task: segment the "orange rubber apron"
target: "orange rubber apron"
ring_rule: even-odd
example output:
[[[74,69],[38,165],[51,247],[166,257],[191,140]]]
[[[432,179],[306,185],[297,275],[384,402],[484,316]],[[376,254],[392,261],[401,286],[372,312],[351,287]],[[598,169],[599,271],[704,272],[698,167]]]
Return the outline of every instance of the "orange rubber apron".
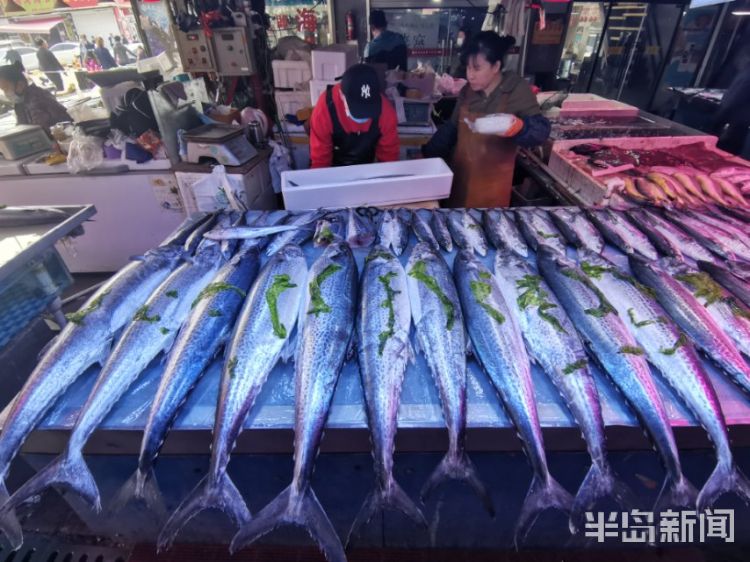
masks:
[[[509,207],[511,198],[512,183],[517,147],[513,140],[493,135],[480,134],[472,132],[464,121],[465,117],[471,121],[486,114],[472,113],[464,105],[460,110],[458,120],[458,132],[457,143],[450,166],[454,173],[451,195],[442,205],[449,207]],[[508,95],[502,96],[498,113],[505,112]]]

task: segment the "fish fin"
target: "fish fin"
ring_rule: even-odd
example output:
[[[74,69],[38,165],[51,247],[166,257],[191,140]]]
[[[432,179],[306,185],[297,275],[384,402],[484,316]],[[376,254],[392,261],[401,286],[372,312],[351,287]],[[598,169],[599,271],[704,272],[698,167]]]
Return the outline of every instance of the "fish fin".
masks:
[[[426,528],[428,524],[421,511],[395,480],[391,478],[387,486],[373,490],[368,496],[353,523],[348,535],[345,545],[348,546],[360,527],[367,524],[378,511],[388,509],[401,512],[414,522]]]
[[[566,490],[553,478],[549,475],[546,481],[534,475],[519,516],[514,535],[514,544],[518,549],[519,539],[523,542],[540,514],[547,509],[555,508],[565,512],[570,512],[573,502],[573,496]]]
[[[682,475],[679,481],[670,483],[669,476],[665,481],[653,508],[653,512],[660,512],[667,508],[676,507],[681,507],[694,508],[697,497],[697,491],[693,485]]]
[[[234,553],[282,525],[292,525],[304,527],[317,544],[329,562],[346,562],[346,556],[340,540],[329,519],[312,490],[308,488],[300,493],[294,493],[290,485],[256,515],[254,519],[240,529],[233,539],[230,546],[230,553]]]
[[[608,466],[602,467],[597,464],[592,464],[573,501],[569,523],[569,528],[573,535],[585,527],[585,512],[591,510],[598,500],[607,497],[613,498],[620,506],[629,508],[634,504],[632,491],[623,483],[617,480]]]
[[[17,517],[14,509],[2,509],[0,512],[0,530],[10,544],[13,550],[18,550],[23,544],[23,534],[20,522]],[[9,495],[4,480],[0,481],[0,505],[5,505],[9,498]]]
[[[448,452],[426,482],[423,487],[420,495],[423,502],[431,492],[435,488],[443,482],[450,479],[461,480],[467,483],[474,491],[481,501],[484,507],[490,516],[494,517],[495,513],[491,498],[485,486],[479,477],[475,467],[469,458],[464,452],[459,454]]]
[[[111,518],[124,508],[130,503],[136,501],[140,502],[157,515],[161,521],[165,520],[167,513],[162,494],[158,486],[153,469],[146,471],[142,471],[138,468],[123,485],[117,493],[107,509],[107,514]]]
[[[68,450],[23,484],[2,507],[2,512],[13,509],[35,497],[51,486],[74,493],[84,500],[96,513],[101,511],[100,495],[97,485],[80,452]]]
[[[750,482],[747,477],[743,474],[735,464],[731,463],[719,463],[711,474],[698,495],[697,502],[697,509],[699,513],[704,513],[706,509],[711,508],[715,501],[723,494],[729,492],[733,492],[739,496],[746,505],[750,500]]]
[[[298,345],[299,332],[295,330],[295,332],[291,337],[287,338],[280,352],[280,360],[284,363],[288,363],[290,359],[294,357],[296,349]]]
[[[160,533],[157,542],[157,550],[160,552],[170,548],[180,530],[193,518],[204,510],[212,508],[220,510],[228,515],[237,526],[241,526],[251,520],[251,515],[241,494],[227,474],[223,473],[219,479],[212,479],[208,476],[204,477],[183,501],[171,516]]]

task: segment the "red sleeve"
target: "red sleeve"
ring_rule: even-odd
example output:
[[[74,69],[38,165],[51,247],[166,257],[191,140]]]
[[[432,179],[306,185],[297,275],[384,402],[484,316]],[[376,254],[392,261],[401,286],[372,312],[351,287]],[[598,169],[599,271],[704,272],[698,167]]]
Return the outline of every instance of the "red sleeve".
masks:
[[[310,122],[310,146],[311,168],[315,168],[330,167],[332,164],[333,152],[333,144],[332,140],[333,128],[326,101],[326,92],[324,91],[319,98],[313,110]]]
[[[399,158],[399,152],[400,144],[398,134],[396,113],[390,101],[382,95],[382,110],[379,123],[381,134],[376,150],[376,161],[383,162],[397,161]]]

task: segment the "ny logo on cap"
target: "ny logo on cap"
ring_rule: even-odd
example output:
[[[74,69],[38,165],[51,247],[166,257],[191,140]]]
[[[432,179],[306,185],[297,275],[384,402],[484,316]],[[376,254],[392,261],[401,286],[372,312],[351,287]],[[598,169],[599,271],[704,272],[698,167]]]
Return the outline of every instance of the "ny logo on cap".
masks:
[[[363,99],[367,99],[371,97],[370,89],[370,85],[368,84],[364,84],[361,88],[361,96]]]

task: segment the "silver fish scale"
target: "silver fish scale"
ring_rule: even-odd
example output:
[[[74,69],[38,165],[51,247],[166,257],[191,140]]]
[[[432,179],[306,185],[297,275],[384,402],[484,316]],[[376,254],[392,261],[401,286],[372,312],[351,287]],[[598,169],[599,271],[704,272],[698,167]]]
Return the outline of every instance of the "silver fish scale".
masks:
[[[668,273],[657,266],[638,260],[631,260],[631,267],[639,280],[653,289],[656,293],[658,301],[667,311],[671,317],[703,352],[710,357],[746,392],[750,394],[750,369],[733,342],[721,329],[707,310],[697,300],[690,291]]]
[[[512,217],[511,211],[504,211],[496,209],[490,209],[483,211],[482,216],[483,225],[488,238],[493,245],[499,250],[509,250],[521,257],[525,258],[529,255],[528,247],[516,225]]]
[[[86,368],[98,361],[104,363],[110,345],[109,340],[114,332],[131,319],[134,312],[172,271],[177,263],[181,250],[165,246],[149,252],[143,260],[130,263],[98,290],[80,309],[84,309],[100,298],[101,305],[83,318],[81,325],[69,322],[49,350],[41,359],[13,403],[4,424],[0,440],[0,469],[3,479],[7,473],[10,463],[28,434],[40,421],[51,405]]]
[[[553,209],[548,212],[553,221],[561,232],[565,235],[569,242],[579,247],[585,248],[598,254],[604,250],[605,243],[600,233],[592,223],[588,220],[583,212],[577,209],[570,209],[561,208],[557,209]]]
[[[699,260],[711,262],[715,261],[714,254],[705,248],[693,238],[668,221],[647,210],[643,210],[631,215],[645,233],[648,229],[654,229],[676,247],[683,255],[695,260]]]
[[[624,217],[624,215],[616,211],[610,209],[592,210],[592,216],[600,229],[605,236],[609,233],[610,242],[619,246],[621,250],[626,253],[630,253],[634,251],[651,260],[656,260],[659,256],[656,250],[646,236]]]
[[[180,332],[170,353],[144,429],[144,435],[139,456],[139,470],[145,474],[151,467],[165,438],[173,417],[210,361],[230,334],[245,297],[234,290],[222,290],[200,300],[193,310]],[[212,282],[230,285],[247,293],[258,269],[259,257],[255,249],[236,256],[222,268]]]
[[[67,450],[79,450],[85,443],[91,434],[106,416],[114,405],[149,363],[172,339],[189,313],[190,306],[199,293],[213,278],[221,263],[218,247],[213,246],[196,255],[194,263],[184,264],[172,273],[146,301],[147,315],[151,318],[159,317],[158,321],[133,320],[126,329],[103,368],[79,415],[67,445]],[[176,289],[180,298],[173,298],[165,293]],[[163,333],[162,328],[168,331]]]
[[[431,219],[431,212],[426,209],[416,209],[412,214],[412,227],[417,238],[421,242],[427,243],[430,247],[436,251],[439,251],[439,244],[429,224],[429,220]]]
[[[539,257],[539,265],[544,277],[553,289],[583,337],[591,347],[599,362],[634,410],[643,425],[648,429],[673,482],[683,481],[681,466],[674,438],[661,397],[656,387],[645,359],[638,355],[620,352],[626,348],[635,348],[638,344],[614,310],[599,318],[584,311],[599,308],[601,301],[596,294],[579,281],[566,277],[562,272],[562,268],[577,275],[586,276],[572,262],[544,251]]]
[[[374,451],[375,471],[379,483],[385,487],[392,476],[394,440],[397,429],[397,419],[403,380],[410,353],[409,335],[411,320],[406,273],[398,260],[393,258],[377,257],[366,264],[362,277],[358,323],[358,350],[360,370]],[[381,334],[391,334],[385,344],[381,346]],[[372,255],[386,251],[382,248],[375,248]],[[388,284],[393,293],[391,298],[384,284]],[[384,306],[390,300],[391,306]]]
[[[345,359],[354,326],[358,274],[352,251],[345,242],[329,245],[311,267],[299,315],[304,316],[300,343],[295,360],[295,461],[293,489],[301,491],[309,486],[315,458],[326,421],[337,380]],[[311,303],[310,284],[330,265],[340,266],[338,270],[321,282],[319,295],[331,311],[317,314],[309,313]]]
[[[464,250],[457,257],[454,264],[454,273],[473,348],[482,366],[500,395],[508,413],[523,440],[530,461],[534,470],[544,482],[549,477],[531,376],[530,363],[516,319],[508,307],[495,280],[481,262]],[[484,283],[490,286],[490,292],[482,302],[501,314],[505,322],[499,323],[489,315],[477,300],[472,290],[471,283]]]
[[[545,301],[557,307],[547,308],[544,313],[556,319],[564,333],[560,332],[555,326],[540,315],[538,305],[531,305],[525,308],[519,306],[518,299],[525,289],[519,288],[518,283],[528,275],[536,275],[526,262],[509,255],[503,256],[498,252],[495,263],[495,278],[508,306],[518,320],[529,355],[542,367],[560,393],[581,429],[593,462],[601,467],[606,466],[604,426],[598,392],[588,364],[571,372],[565,372],[566,367],[573,365],[582,360],[586,361],[587,357],[583,344],[571,321],[549,286],[540,278],[539,290],[546,292]]]
[[[392,249],[396,255],[401,255],[406,247],[408,243],[409,234],[407,226],[402,220],[397,211],[387,209],[382,211],[379,218],[378,233],[378,243],[384,247]]]
[[[445,251],[450,252],[453,248],[453,243],[448,226],[446,212],[434,208],[432,212],[431,224],[433,232],[439,244]]]
[[[683,400],[709,435],[721,460],[731,462],[732,456],[723,415],[717,396],[693,346],[689,344],[677,345],[682,333],[669,318],[666,312],[657,302],[629,281],[617,278],[611,271],[605,271],[590,280],[607,296],[638,342],[646,352],[648,359],[662,374],[668,383]],[[594,265],[602,267],[613,267],[608,261],[590,255],[583,258]]]
[[[442,256],[432,250],[423,242],[414,247],[407,265],[408,284],[411,307],[418,340],[439,391],[444,418],[449,431],[450,442],[449,447],[452,453],[463,446],[466,421],[466,339],[460,303],[449,269]],[[425,284],[413,277],[412,272],[418,262],[425,263],[425,273],[435,281],[443,294],[453,306],[453,324],[449,330],[447,326],[448,317],[441,301]]]
[[[453,237],[455,243],[462,249],[471,250],[483,256],[487,254],[487,242],[482,231],[481,227],[474,217],[466,210],[459,210],[453,209],[448,212],[448,227]]]
[[[554,225],[545,211],[535,209],[533,210],[516,210],[515,214],[521,230],[526,240],[535,251],[542,245],[549,247],[562,256],[566,256],[566,250],[562,235]]]
[[[209,472],[215,479],[224,472],[237,437],[241,431],[248,413],[262,388],[269,374],[278,361],[283,348],[294,328],[301,298],[307,277],[307,267],[304,255],[299,246],[292,244],[285,246],[273,255],[260,272],[244,303],[226,351],[220,393],[214,426],[211,465]],[[286,331],[286,337],[280,337],[274,332],[271,313],[265,296],[279,275],[289,275],[289,284],[296,285],[281,292],[276,300],[279,321]]]
[[[315,226],[314,222],[325,213],[319,210],[314,210],[301,213],[302,214],[293,215],[287,220],[285,224],[290,225],[297,225],[301,227],[300,230],[283,232],[277,235],[266,248],[266,255],[270,256],[289,243],[301,244],[312,237]]]

